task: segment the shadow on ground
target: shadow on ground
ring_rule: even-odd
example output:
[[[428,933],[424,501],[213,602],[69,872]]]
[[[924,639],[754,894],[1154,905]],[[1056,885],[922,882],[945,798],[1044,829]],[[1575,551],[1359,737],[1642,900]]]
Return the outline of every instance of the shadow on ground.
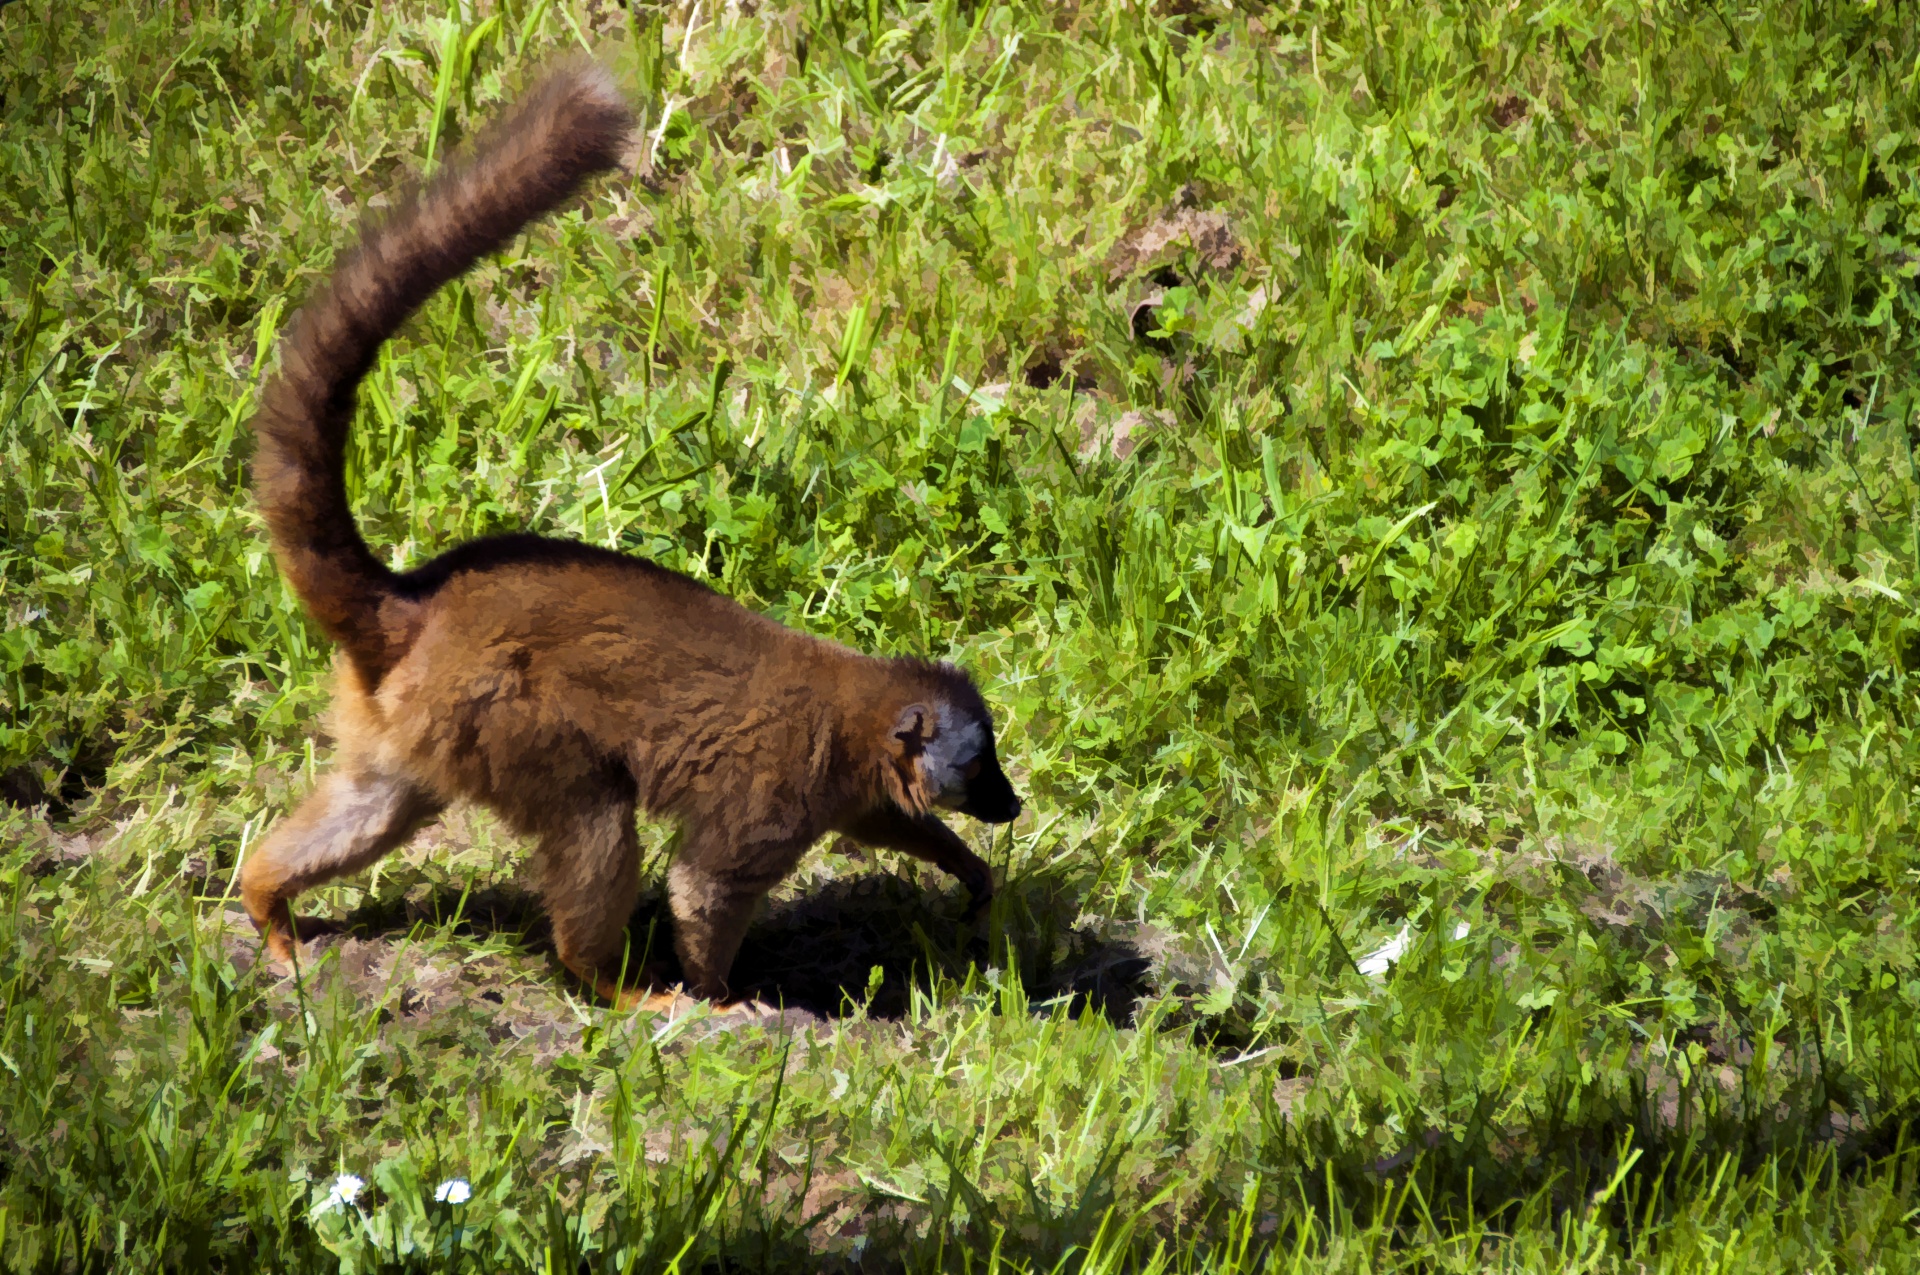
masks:
[[[1118,1025],[1131,1024],[1136,1003],[1145,992],[1149,961],[1132,943],[1103,938],[1074,924],[1079,900],[1050,882],[1027,879],[1004,888],[993,915],[971,924],[960,921],[964,898],[956,891],[934,892],[891,873],[875,872],[835,881],[772,908],[747,937],[732,977],[736,991],[831,1018],[863,1005],[871,1018],[896,1019],[908,1012],[912,986],[926,985],[933,972],[957,981],[995,966],[1016,966],[1032,1003],[1070,997],[1070,1013],[1096,1012]]]
[[[873,1019],[898,1019],[907,1014],[914,986],[927,987],[936,975],[958,981],[1009,965],[1019,968],[1029,1001],[1038,1004],[1068,997],[1070,1014],[1098,1013],[1117,1025],[1131,1025],[1137,1003],[1149,990],[1150,959],[1134,942],[1100,935],[1077,923],[1078,897],[1063,881],[1031,877],[1004,886],[990,917],[963,923],[964,897],[956,888],[933,889],[882,868],[834,880],[774,901],[749,932],[731,977],[734,993],[828,1020],[863,1011]],[[507,885],[469,893],[450,887],[362,906],[346,916],[339,929],[363,940],[393,939],[418,924],[448,925],[470,935],[511,934],[530,952],[551,956],[550,934],[536,897]],[[652,962],[668,980],[679,978],[664,898],[653,889],[644,895],[629,924],[633,968]],[[555,978],[565,977],[550,960]]]

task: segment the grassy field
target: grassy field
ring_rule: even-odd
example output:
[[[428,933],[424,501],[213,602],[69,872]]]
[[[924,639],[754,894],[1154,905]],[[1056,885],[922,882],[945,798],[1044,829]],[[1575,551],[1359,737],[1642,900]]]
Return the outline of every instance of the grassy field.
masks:
[[[0,1268],[281,1270],[1902,1271],[1920,1261],[1919,701],[1920,38],[1912,5],[1583,3],[1279,5],[532,0],[18,2],[0,10]],[[459,811],[392,860],[309,901],[350,928],[289,981],[264,970],[230,889],[234,867],[325,764],[328,651],[281,586],[248,492],[249,416],[280,325],[400,179],[450,150],[556,52],[587,46],[613,65],[646,111],[631,165],[437,298],[387,351],[363,394],[350,479],[369,540],[405,564],[479,533],[522,527],[642,552],[792,624],[873,650],[953,657],[979,674],[1029,815],[981,844],[1005,888],[977,926],[954,885],[903,861],[825,845],[772,901],[735,979],[787,1009],[771,1023],[621,1015],[584,999],[562,974],[516,871],[524,850],[484,815]],[[653,827],[635,956],[665,947],[659,884],[668,831]]]

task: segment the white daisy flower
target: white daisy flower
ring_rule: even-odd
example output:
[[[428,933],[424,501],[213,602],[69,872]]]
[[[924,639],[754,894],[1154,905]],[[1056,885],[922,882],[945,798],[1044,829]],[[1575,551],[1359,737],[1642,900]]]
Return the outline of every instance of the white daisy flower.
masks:
[[[353,1203],[365,1184],[363,1179],[354,1174],[344,1173],[338,1176],[331,1186],[327,1198],[321,1203],[316,1212],[323,1213]]]
[[[440,1183],[436,1190],[434,1199],[439,1202],[457,1205],[466,1203],[472,1195],[470,1184],[465,1179],[456,1178]]]
[[[1358,963],[1359,972],[1370,978],[1382,978],[1404,955],[1411,943],[1410,929],[1403,925],[1399,932],[1379,948],[1363,958]]]

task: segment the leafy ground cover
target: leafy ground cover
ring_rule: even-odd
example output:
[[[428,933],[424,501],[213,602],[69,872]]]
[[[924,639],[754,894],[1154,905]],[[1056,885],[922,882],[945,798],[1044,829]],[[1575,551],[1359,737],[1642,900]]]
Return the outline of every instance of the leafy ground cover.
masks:
[[[1916,1261],[1916,733],[1920,504],[1913,449],[1920,262],[1920,47],[1911,6],[1874,5],[857,3],[55,4],[0,7],[0,1056],[0,1263],[20,1269],[1900,1270]],[[561,977],[515,869],[523,849],[471,812],[313,902],[348,924],[293,981],[260,970],[230,891],[234,865],[325,762],[326,652],[279,584],[247,492],[249,410],[283,319],[400,179],[446,151],[555,52],[585,45],[617,68],[647,112],[629,167],[429,304],[365,387],[350,481],[370,540],[404,564],[479,532],[526,527],[650,554],[788,622],[871,649],[952,656],[981,676],[1030,814],[987,847],[1006,888],[977,928],[949,885],[902,863],[823,846],[754,931],[741,979],[786,1010],[770,1022],[628,1017],[584,1001]],[[633,920],[635,952],[657,945],[658,895]]]

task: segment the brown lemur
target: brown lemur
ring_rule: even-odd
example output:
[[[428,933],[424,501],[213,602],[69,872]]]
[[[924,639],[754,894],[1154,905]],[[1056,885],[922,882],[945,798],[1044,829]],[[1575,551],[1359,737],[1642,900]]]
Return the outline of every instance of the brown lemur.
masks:
[[[338,750],[330,773],[243,864],[242,899],[274,959],[290,961],[296,934],[288,901],[303,890],[370,865],[459,798],[483,804],[536,844],[534,872],[562,963],[604,996],[620,1000],[626,924],[637,902],[640,864],[635,808],[680,824],[684,835],[666,877],[675,944],[688,990],[719,1000],[755,905],[825,833],[927,859],[967,885],[976,911],[994,889],[989,866],[934,814],[943,807],[992,823],[1014,820],[1022,806],[998,761],[991,715],[971,679],[950,663],[874,657],[787,628],[659,564],[578,543],[518,533],[471,541],[406,572],[387,569],[362,540],[348,505],[342,466],[358,388],[383,343],[437,290],[571,196],[589,175],[614,167],[633,127],[627,106],[603,69],[582,63],[554,73],[476,143],[375,225],[291,323],[257,417],[256,493],[281,570],[320,628],[339,646],[333,718]]]

